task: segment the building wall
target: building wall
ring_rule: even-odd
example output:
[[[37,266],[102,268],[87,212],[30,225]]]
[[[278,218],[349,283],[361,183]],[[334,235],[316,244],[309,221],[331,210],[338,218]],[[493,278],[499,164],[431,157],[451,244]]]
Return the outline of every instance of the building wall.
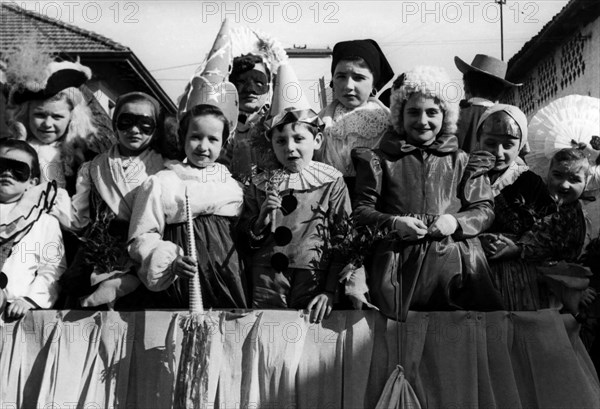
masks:
[[[600,98],[600,18],[587,25],[581,27],[572,35],[556,45],[552,53],[532,67],[520,81],[524,85],[505,95],[504,102],[519,106],[530,118],[540,109],[552,101],[561,97],[574,94],[586,95]]]

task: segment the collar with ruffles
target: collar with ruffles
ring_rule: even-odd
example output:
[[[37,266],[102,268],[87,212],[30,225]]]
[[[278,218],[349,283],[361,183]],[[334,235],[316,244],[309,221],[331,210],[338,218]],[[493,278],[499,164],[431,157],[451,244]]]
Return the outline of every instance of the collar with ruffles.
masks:
[[[505,187],[512,185],[520,176],[520,175],[529,170],[529,167],[525,165],[521,165],[516,162],[512,162],[506,170],[500,175],[498,177],[491,186],[493,191],[494,197],[497,197]]]
[[[298,172],[293,173],[281,168],[271,171],[265,171],[253,177],[253,184],[260,190],[265,192],[272,188],[275,183],[278,191],[292,190],[299,191],[305,191],[320,187],[326,184],[333,182],[343,176],[341,172],[331,166],[321,162],[311,161],[305,168]]]
[[[428,152],[434,152],[444,154],[458,151],[459,146],[457,137],[453,134],[439,134],[434,142],[427,146],[416,146],[411,144],[400,136],[396,131],[390,129],[383,137],[380,144],[380,150],[383,152],[392,156],[399,156],[419,149]]]
[[[3,209],[0,213],[0,241],[3,243],[17,238],[22,232],[26,233],[29,227],[35,223],[44,212],[48,212],[52,206],[56,193],[56,185],[52,183],[42,183],[28,189],[19,200],[17,203],[2,205]]]
[[[326,107],[318,116],[323,120],[326,128],[330,128],[331,127],[342,118],[347,115],[358,112],[368,112],[375,116],[379,122],[383,123],[387,126],[389,122],[389,109],[382,102],[375,98],[370,97],[365,105],[351,110],[347,108],[337,100],[335,100]],[[332,132],[330,137],[347,138],[346,132],[342,133]],[[378,137],[379,135],[375,131],[373,137]]]

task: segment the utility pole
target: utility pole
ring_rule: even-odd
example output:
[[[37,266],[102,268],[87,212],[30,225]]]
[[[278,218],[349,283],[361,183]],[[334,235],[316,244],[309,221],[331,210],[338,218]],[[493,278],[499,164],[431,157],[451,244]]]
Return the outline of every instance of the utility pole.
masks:
[[[504,44],[503,23],[503,5],[506,5],[507,0],[494,0],[494,2],[499,4],[500,10],[500,22],[501,42],[501,60],[504,61]]]

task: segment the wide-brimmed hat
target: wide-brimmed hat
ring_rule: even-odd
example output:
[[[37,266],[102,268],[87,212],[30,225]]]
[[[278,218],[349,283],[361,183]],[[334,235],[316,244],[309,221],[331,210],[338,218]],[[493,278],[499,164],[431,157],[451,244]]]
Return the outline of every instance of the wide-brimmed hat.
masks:
[[[42,100],[50,98],[56,95],[60,92],[68,88],[73,87],[78,88],[88,80],[91,79],[92,73],[90,68],[79,63],[79,61],[73,62],[67,61],[55,62],[50,63],[43,73],[47,76],[38,82],[33,81],[13,87],[12,98],[12,103],[19,104],[33,100]]]
[[[468,72],[477,72],[491,76],[500,81],[507,86],[514,87],[522,86],[522,84],[513,83],[505,79],[508,66],[507,63],[494,57],[482,54],[477,54],[470,65],[457,56],[454,58],[456,67],[464,74]]]

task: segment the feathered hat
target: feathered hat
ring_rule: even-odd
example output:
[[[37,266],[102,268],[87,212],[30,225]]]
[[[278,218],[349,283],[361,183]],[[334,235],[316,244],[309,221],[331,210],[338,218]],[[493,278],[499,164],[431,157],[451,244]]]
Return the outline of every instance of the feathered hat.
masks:
[[[529,142],[531,149],[531,153],[527,158],[527,163],[535,173],[546,176],[551,159],[555,153],[564,148],[569,148],[586,145],[585,151],[588,155],[588,159],[591,163],[600,152],[591,148],[592,136],[600,136],[600,99],[592,97],[579,95],[571,95],[556,100],[539,110],[530,121],[529,128]]]
[[[42,100],[50,98],[65,89],[72,87],[79,87],[93,76],[90,68],[81,64],[78,60],[74,62],[66,61],[56,61],[40,44],[35,37],[30,37],[13,51],[6,54],[6,79],[11,88],[9,100],[14,104],[19,104],[33,100]]]
[[[287,61],[280,64],[277,73],[273,93],[272,105],[265,121],[265,126],[269,129],[288,123],[300,122],[309,124],[321,129],[324,124],[315,111],[311,107],[301,87],[295,72],[290,64]]]
[[[228,79],[232,62],[231,41],[229,33],[229,22],[225,19],[206,59],[200,66],[179,100],[178,116],[179,120],[193,107],[199,105],[211,105],[220,109],[228,120],[231,130],[236,129],[239,103],[238,96],[235,86]]]
[[[232,42],[232,56],[237,57],[249,54],[260,56],[272,74],[277,72],[279,65],[288,59],[287,55],[284,48],[281,43],[267,34],[244,26],[232,28],[231,34]]]

